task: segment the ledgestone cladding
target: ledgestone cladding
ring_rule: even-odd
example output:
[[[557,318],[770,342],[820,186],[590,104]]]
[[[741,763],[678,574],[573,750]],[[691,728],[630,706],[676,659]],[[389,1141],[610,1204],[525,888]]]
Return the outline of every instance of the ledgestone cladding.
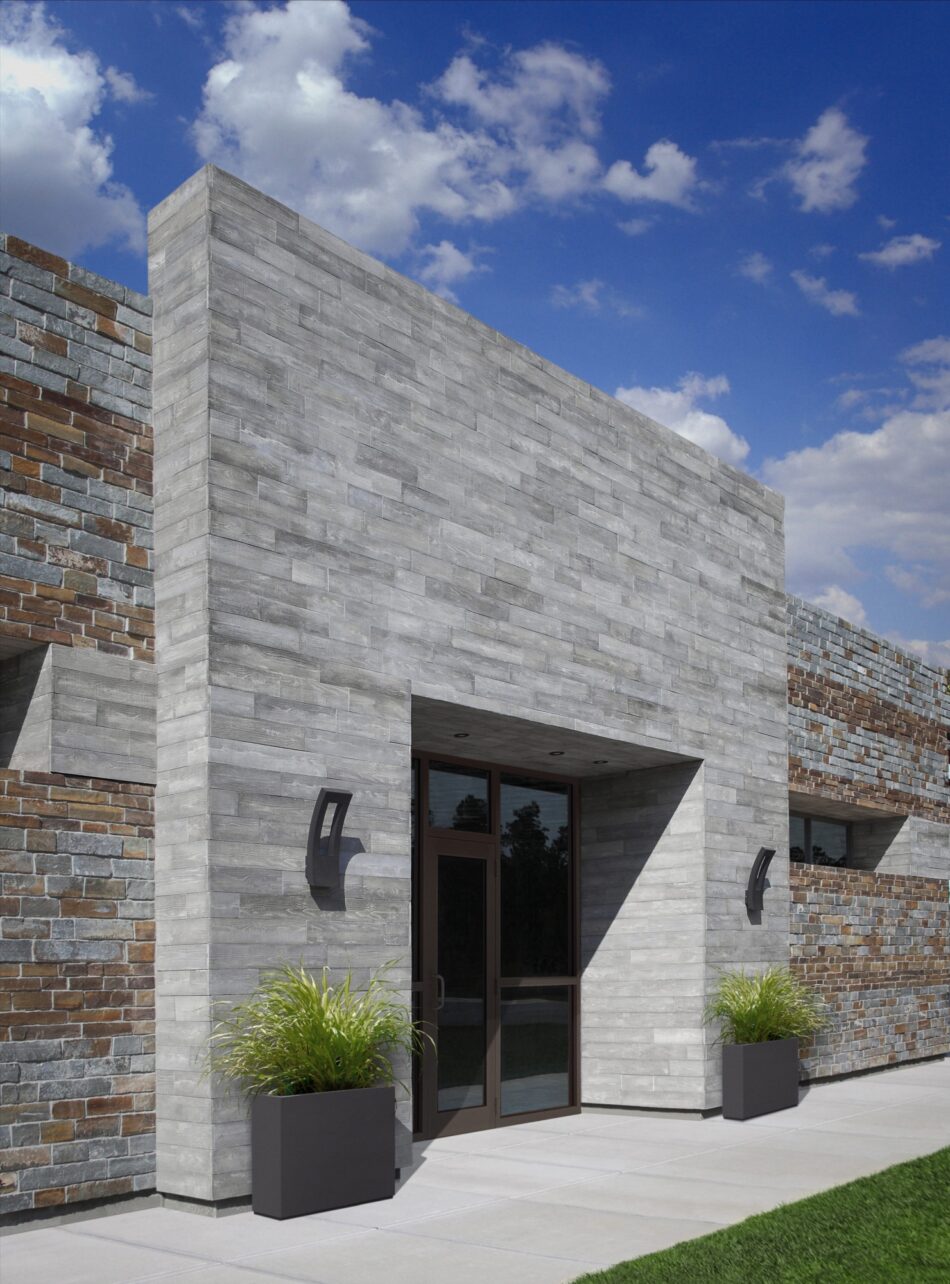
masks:
[[[11,236],[0,242],[0,746],[0,1214],[14,1215],[154,1188],[154,1033],[152,873],[154,758],[153,614],[151,556],[150,300]]]
[[[2,871],[0,979],[0,1212],[8,1214],[154,1189],[154,946],[151,787],[43,773],[0,771],[0,867]]]
[[[788,598],[789,789],[820,800],[832,800],[940,823],[950,824],[947,778],[948,735],[950,731],[950,697],[946,690],[946,675],[885,641],[795,597]]]
[[[791,867],[791,968],[827,1002],[831,1023],[803,1051],[803,1073],[809,1079],[864,1070],[950,1052],[950,905],[947,880],[800,865]]]
[[[770,491],[220,171],[206,168],[160,205],[150,216],[150,283],[155,304],[159,700],[156,882],[159,1188],[209,1201],[248,1193],[249,1135],[244,1104],[199,1076],[213,999],[246,995],[263,969],[283,960],[365,969],[397,957],[399,983],[409,982],[411,702],[418,696],[701,760],[687,789],[662,788],[658,807],[682,798],[695,844],[684,862],[678,838],[657,852],[657,889],[663,865],[687,908],[675,948],[656,947],[664,969],[647,994],[619,970],[644,958],[614,933],[600,962],[595,930],[585,942],[585,958],[625,1006],[612,1049],[596,1013],[583,1070],[595,1101],[701,1109],[718,1105],[719,1050],[701,1032],[704,999],[721,967],[788,959],[788,900],[784,870],[776,868],[763,924],[749,925],[742,894],[758,846],[787,846],[786,662],[782,500]],[[353,790],[346,831],[355,846],[340,894],[310,896],[302,867],[308,824],[320,786]],[[592,840],[600,843],[601,907],[609,874],[629,889],[632,857],[610,850],[609,808],[625,816],[629,801],[621,784],[601,790]],[[656,1045],[649,1074],[636,1078],[634,1043]],[[401,1103],[398,1162],[406,1161],[409,1107]],[[652,790],[631,785],[629,804],[651,807]]]
[[[10,236],[0,238],[0,404],[2,411],[0,466],[6,499],[0,515],[0,622],[7,651],[14,641],[88,645],[117,654],[144,657],[153,646],[151,565],[152,439],[150,423],[151,305],[148,299]]]

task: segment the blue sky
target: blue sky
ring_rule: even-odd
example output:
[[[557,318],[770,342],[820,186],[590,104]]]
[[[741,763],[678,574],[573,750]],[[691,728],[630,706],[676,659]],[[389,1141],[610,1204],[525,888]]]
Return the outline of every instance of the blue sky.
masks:
[[[913,648],[935,663],[950,665],[950,122],[945,90],[950,6],[943,3],[524,3],[296,2],[281,4],[76,1],[5,5],[3,11],[0,220],[5,228],[138,288],[147,288],[143,214],[206,160],[213,160],[452,299],[476,316],[775,486],[787,496],[789,588]]]

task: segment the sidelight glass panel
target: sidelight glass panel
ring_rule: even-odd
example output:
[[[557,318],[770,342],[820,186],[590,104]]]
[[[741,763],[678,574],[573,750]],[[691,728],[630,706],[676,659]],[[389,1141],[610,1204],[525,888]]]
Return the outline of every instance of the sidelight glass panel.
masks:
[[[507,977],[565,976],[571,974],[570,820],[568,786],[504,775],[501,781],[500,812],[501,975]]]
[[[482,1106],[485,1102],[486,1016],[486,862],[481,859],[440,855],[438,869],[438,971],[440,975],[440,1005],[437,1015],[438,1110],[443,1111]]]
[[[444,764],[432,764],[429,774],[429,825],[434,827],[481,833],[489,833],[489,772]]]
[[[570,1104],[570,1070],[571,1022],[570,987],[545,987],[503,988],[501,994],[501,1115],[507,1115],[565,1107]]]

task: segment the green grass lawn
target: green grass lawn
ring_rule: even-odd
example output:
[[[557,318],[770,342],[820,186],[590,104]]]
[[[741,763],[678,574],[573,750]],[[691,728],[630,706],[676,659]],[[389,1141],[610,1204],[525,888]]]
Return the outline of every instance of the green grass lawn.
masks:
[[[949,1148],[749,1219],[730,1228],[582,1277],[584,1284],[816,1284],[946,1284],[950,1279],[950,1152]]]

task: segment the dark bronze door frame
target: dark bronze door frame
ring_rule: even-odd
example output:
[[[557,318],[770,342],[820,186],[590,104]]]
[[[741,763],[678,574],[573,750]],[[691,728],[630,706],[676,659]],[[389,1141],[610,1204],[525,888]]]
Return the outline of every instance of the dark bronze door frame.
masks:
[[[440,1020],[454,1026],[454,1050],[463,1046],[463,1066],[459,1070],[457,1054],[443,1058],[441,1082],[437,1048],[428,1043],[414,1074],[416,1137],[432,1138],[579,1112],[580,1106],[579,1039],[580,996],[578,955],[579,885],[577,783],[567,777],[429,753],[413,754],[416,785],[415,847],[413,869],[414,995],[416,1011],[438,1043]],[[567,975],[504,976],[500,975],[500,806],[502,776],[568,786],[570,851]],[[501,1031],[503,994],[511,998],[535,989],[543,1003],[553,989],[566,993],[569,1010],[569,1091],[567,1105],[501,1114]],[[429,769],[435,763],[487,773],[489,812],[488,831],[480,833],[430,826]],[[467,909],[463,920],[446,921],[447,901],[461,897]],[[476,1052],[484,1046],[483,1091],[471,1071]],[[440,955],[440,892],[444,930],[456,936],[461,921],[463,941],[443,942]],[[450,994],[439,966],[455,968]],[[475,937],[483,942],[483,956],[476,948]],[[482,1017],[483,1046],[479,1034],[478,1015]],[[456,1082],[468,1080],[467,1090]],[[466,970],[460,981],[459,965]],[[459,1024],[467,1027],[460,1037]]]

